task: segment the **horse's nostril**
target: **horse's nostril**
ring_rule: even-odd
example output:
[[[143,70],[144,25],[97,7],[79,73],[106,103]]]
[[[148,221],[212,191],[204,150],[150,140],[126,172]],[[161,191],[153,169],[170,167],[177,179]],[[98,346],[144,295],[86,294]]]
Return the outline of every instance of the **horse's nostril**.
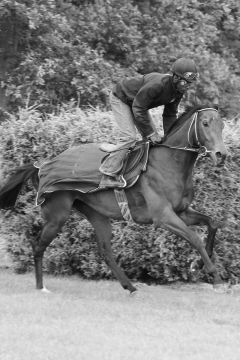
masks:
[[[219,150],[217,153],[216,151],[216,156],[220,161],[220,158],[223,162],[226,158],[226,154],[225,153],[221,153]]]
[[[218,160],[217,159],[218,165],[219,166],[223,166],[225,162],[226,156],[226,154],[224,153],[219,152],[221,151],[217,151],[215,154]]]

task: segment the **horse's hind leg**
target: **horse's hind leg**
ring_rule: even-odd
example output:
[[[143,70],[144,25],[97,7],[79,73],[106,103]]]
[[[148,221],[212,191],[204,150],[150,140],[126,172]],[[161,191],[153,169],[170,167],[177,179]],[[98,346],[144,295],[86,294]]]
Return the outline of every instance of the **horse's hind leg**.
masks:
[[[130,281],[123,271],[117,264],[113,256],[111,245],[112,231],[111,223],[109,218],[99,213],[85,204],[81,204],[81,206],[77,205],[75,206],[77,210],[84,214],[94,228],[96,233],[96,237],[100,254],[103,258],[112,271],[115,277],[117,278],[124,289],[128,289],[132,294],[137,289],[132,285]]]
[[[39,239],[32,243],[33,252],[35,268],[36,284],[36,289],[43,289],[43,282],[42,263],[44,252],[47,247],[56,236],[67,219],[71,210],[73,201],[70,194],[63,192],[56,192],[42,205],[42,214],[45,221],[41,234]]]
[[[206,225],[208,229],[208,233],[206,241],[206,245],[205,247],[208,255],[211,259],[213,252],[214,244],[216,233],[218,229],[221,225],[213,221],[210,217],[195,210],[190,207],[189,208],[180,214],[179,217],[184,221],[186,225],[190,226],[191,225]],[[200,259],[191,267],[195,270],[195,267],[202,268],[204,264],[202,259]]]

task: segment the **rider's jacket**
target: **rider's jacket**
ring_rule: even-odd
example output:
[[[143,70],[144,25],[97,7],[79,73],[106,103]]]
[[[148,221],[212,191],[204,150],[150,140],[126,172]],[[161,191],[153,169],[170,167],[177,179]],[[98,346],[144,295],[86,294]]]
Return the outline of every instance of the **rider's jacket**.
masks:
[[[142,135],[144,137],[150,136],[154,131],[149,121],[148,110],[159,106],[164,105],[163,118],[163,124],[165,134],[167,131],[176,120],[177,116],[177,111],[179,103],[181,100],[183,95],[176,90],[172,81],[172,75],[153,72],[145,75],[140,75],[130,78],[125,78],[116,84],[113,89],[113,94],[126,104],[130,106],[132,109],[135,121],[135,124]]]

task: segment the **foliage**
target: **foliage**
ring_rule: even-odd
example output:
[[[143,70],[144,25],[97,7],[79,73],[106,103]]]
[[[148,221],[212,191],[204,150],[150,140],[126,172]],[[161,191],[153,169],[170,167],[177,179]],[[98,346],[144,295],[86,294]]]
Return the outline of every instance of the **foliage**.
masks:
[[[2,26],[7,22],[13,27],[14,40],[13,55],[9,54],[6,46],[0,44],[5,55],[0,61],[4,70],[7,64],[12,64],[2,77],[1,88],[8,100],[8,110],[12,112],[24,105],[30,106],[37,105],[42,112],[55,110],[60,104],[75,100],[80,106],[93,105],[108,106],[107,94],[113,83],[125,76],[154,71],[167,72],[175,58],[182,56],[190,56],[196,60],[201,76],[197,89],[193,91],[188,101],[211,102],[218,101],[227,115],[239,113],[239,66],[240,4],[235,0],[208,1],[206,4],[198,0],[185,1],[179,0],[148,0],[148,12],[136,1],[117,0],[73,1],[67,0],[47,1],[26,0],[18,1],[4,0],[0,6],[0,18]]]
[[[8,172],[17,165],[21,165],[30,162],[40,161],[55,156],[74,144],[81,143],[105,140],[112,128],[111,117],[110,113],[103,113],[99,112],[99,116],[97,119],[93,111],[84,112],[73,104],[66,109],[63,108],[59,110],[58,114],[47,114],[43,117],[41,113],[36,108],[24,109],[20,109],[18,116],[12,115],[8,121],[4,122],[0,128],[1,136],[0,152],[3,156],[1,166],[3,174],[7,171]]]

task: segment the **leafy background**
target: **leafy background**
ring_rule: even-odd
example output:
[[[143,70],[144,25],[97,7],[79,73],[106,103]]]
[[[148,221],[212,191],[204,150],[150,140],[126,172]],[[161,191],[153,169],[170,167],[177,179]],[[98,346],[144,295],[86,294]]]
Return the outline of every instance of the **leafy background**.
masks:
[[[205,3],[195,0],[144,0],[140,1],[112,0],[54,0],[24,0],[20,1],[2,0],[0,6],[0,153],[1,157],[0,178],[2,184],[16,166],[32,161],[37,161],[52,157],[74,144],[96,141],[117,140],[118,135],[114,128],[108,101],[108,94],[114,82],[125,76],[154,71],[167,72],[175,59],[181,56],[189,56],[195,59],[200,73],[200,80],[197,85],[184,100],[182,104],[209,103],[219,103],[221,115],[225,122],[224,136],[230,154],[225,168],[220,171],[214,169],[207,158],[199,159],[194,174],[196,194],[193,205],[226,225],[216,234],[215,261],[223,278],[234,283],[240,279],[239,213],[240,200],[239,187],[239,169],[240,159],[239,146],[240,128],[239,121],[240,105],[239,101],[240,89],[240,3],[235,0],[209,1]],[[198,256],[185,241],[163,230],[156,231],[150,226],[140,226],[123,222],[113,222],[113,248],[116,259],[131,278],[147,281],[163,282],[178,280],[193,280],[189,271],[190,262]],[[46,271],[56,274],[77,274],[89,278],[108,278],[112,276],[98,254],[92,228],[86,221],[73,214],[62,231],[46,252],[44,267]],[[1,211],[1,237],[6,238],[8,250],[12,257],[15,270],[19,272],[30,270],[33,264],[30,240],[38,235],[41,227],[40,209],[34,206],[35,194],[30,183],[25,186],[14,211]],[[161,109],[151,112],[161,133]],[[199,227],[198,232],[204,240],[206,230]],[[198,278],[209,280],[202,271]]]
[[[87,0],[23,0],[19,1],[3,0],[0,5],[0,62],[1,90],[0,105],[5,110],[16,109],[20,106],[29,106],[36,105],[43,111],[51,111],[72,99],[78,102],[80,106],[108,106],[107,94],[113,83],[124,76],[155,71],[166,72],[177,57],[189,56],[195,59],[201,76],[195,96],[191,94],[189,101],[219,101],[224,112],[235,114],[239,111],[239,107],[240,45],[240,6],[238,0],[224,0],[203,2],[196,0],[141,0],[137,1],[115,0]]]

